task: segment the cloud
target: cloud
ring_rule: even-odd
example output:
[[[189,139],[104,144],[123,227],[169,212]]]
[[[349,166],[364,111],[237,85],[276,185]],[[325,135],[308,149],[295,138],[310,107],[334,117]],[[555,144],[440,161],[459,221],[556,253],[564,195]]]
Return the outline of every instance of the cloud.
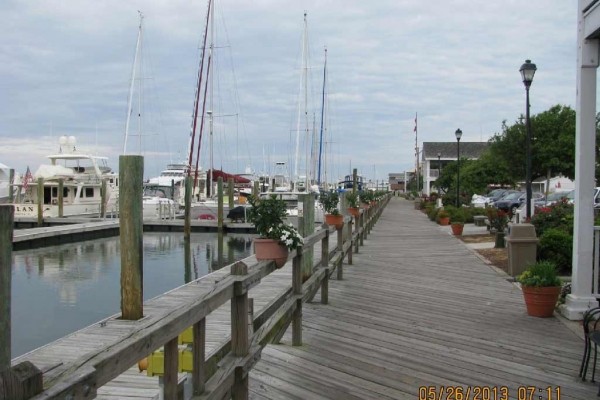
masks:
[[[325,127],[332,152],[331,175],[344,176],[353,163],[381,180],[388,173],[414,168],[414,114],[419,113],[419,141],[453,141],[453,131],[460,126],[467,140],[485,140],[500,129],[502,120],[514,121],[524,110],[524,92],[518,69],[527,57],[539,66],[532,88],[532,113],[541,112],[557,103],[575,106],[576,4],[559,0],[480,2],[466,0],[421,2],[390,0],[367,2],[355,0],[309,1],[263,0],[253,1],[216,1],[217,29],[213,115],[220,115],[213,127],[215,164],[233,172],[251,163],[257,171],[276,158],[293,159],[299,105],[305,97],[300,85],[303,18],[306,9],[310,52],[308,99],[308,125],[319,127],[322,94],[323,48],[328,48],[328,103]],[[166,1],[33,1],[10,1],[0,4],[3,22],[0,28],[0,68],[3,95],[0,99],[0,161],[23,171],[54,151],[56,138],[62,134],[74,135],[111,158],[113,168],[123,147],[128,94],[140,9],[145,17],[142,125],[148,175],[161,170],[168,161],[184,159],[189,138],[199,56],[208,2]],[[201,164],[208,168],[210,135],[207,124],[203,139]],[[138,118],[133,118],[131,132],[138,132]]]

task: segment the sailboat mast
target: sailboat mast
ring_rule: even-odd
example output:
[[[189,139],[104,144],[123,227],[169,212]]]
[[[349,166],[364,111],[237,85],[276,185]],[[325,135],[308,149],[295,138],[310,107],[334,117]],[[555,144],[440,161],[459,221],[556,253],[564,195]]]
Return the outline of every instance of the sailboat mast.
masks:
[[[213,150],[213,141],[214,115],[213,111],[214,87],[214,74],[210,75],[210,80],[206,83],[210,82],[210,98],[209,109],[207,112],[209,120],[209,144],[210,169],[210,184],[207,189],[207,197],[212,196],[213,192],[214,169]],[[214,10],[211,14],[211,33],[210,37],[211,39],[209,49],[209,58],[211,59],[215,56],[213,55],[215,41],[214,38],[215,33],[214,18]]]
[[[142,154],[142,104],[143,92],[142,94],[143,86],[142,78],[143,68],[142,50],[143,42],[143,32],[141,28],[141,23],[140,21],[139,39],[140,61],[138,67],[138,129],[138,138],[139,154]],[[140,12],[140,18],[144,18],[143,17]]]
[[[138,35],[136,45],[136,47],[132,69],[130,88],[128,99],[128,108],[126,122],[124,143],[123,146],[123,154],[126,154],[127,148],[127,144],[129,133],[129,129],[132,110],[132,101],[135,79],[135,74],[142,35],[142,28],[143,14],[138,10],[139,17],[140,23],[139,21]]]
[[[299,158],[300,138],[300,132],[301,110],[301,101],[298,102],[298,107],[296,137],[295,155],[294,164],[294,168],[293,177],[292,181],[296,180],[299,174],[298,171]],[[302,90],[303,85],[306,86],[305,83],[304,75],[306,71],[305,66],[306,53],[305,52],[306,48],[307,36],[307,14],[308,13],[304,12],[304,26],[302,42],[302,50],[303,70],[301,75],[300,84],[300,89],[299,94]]]
[[[202,54],[198,74],[196,92],[192,123],[192,128],[190,134],[190,140],[188,152],[188,176],[191,176],[191,170],[194,147],[195,138],[198,114],[199,101],[201,89],[205,55],[206,53],[206,45],[210,12],[211,10],[212,0],[209,0],[206,18],[206,22],[203,41]],[[194,190],[196,185],[196,179],[194,179]],[[197,167],[195,175],[197,178]]]
[[[322,160],[323,138],[324,115],[325,105],[325,101],[326,79],[327,57],[327,49],[325,46],[324,52],[325,58],[323,72],[322,104],[321,113],[320,137],[319,142],[318,170],[318,178],[317,182],[320,187],[321,184],[321,166]]]

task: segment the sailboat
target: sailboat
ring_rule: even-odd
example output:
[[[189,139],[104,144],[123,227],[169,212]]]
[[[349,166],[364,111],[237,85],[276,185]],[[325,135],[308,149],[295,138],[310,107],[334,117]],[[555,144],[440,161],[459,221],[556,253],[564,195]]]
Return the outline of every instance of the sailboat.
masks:
[[[174,219],[180,208],[175,198],[178,192],[173,181],[167,181],[163,180],[156,182],[149,182],[144,185],[143,200],[143,217],[146,220],[159,219]],[[128,105],[123,148],[123,154],[127,154],[127,149],[130,132],[131,118],[133,107],[133,103],[135,84],[137,78],[138,84],[138,129],[137,133],[139,154],[142,154],[142,110],[143,58],[142,51],[143,29],[143,22],[144,16],[139,10],[139,22],[137,38],[128,99]]]

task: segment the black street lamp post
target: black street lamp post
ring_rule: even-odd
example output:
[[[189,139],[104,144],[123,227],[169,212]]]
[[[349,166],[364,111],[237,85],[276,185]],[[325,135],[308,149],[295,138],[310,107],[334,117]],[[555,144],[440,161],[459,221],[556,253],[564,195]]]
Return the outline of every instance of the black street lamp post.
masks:
[[[531,60],[526,60],[524,64],[521,66],[520,71],[526,91],[526,135],[527,133],[526,142],[526,221],[530,223],[531,213],[531,208],[532,188],[531,177],[532,173],[531,168],[531,131],[530,114],[529,91],[533,78],[537,68],[535,64],[531,63]]]
[[[457,179],[456,200],[456,207],[458,208],[460,205],[460,141],[462,134],[462,133],[461,129],[456,129],[455,134],[457,141]]]

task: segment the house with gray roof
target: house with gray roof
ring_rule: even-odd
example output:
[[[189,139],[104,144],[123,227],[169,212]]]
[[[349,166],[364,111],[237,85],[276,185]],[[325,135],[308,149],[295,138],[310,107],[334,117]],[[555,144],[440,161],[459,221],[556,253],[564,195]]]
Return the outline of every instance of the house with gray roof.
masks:
[[[423,142],[423,146],[421,162],[421,166],[423,174],[423,193],[430,195],[435,184],[436,179],[439,177],[440,171],[443,171],[444,165],[457,160],[457,141],[452,142]],[[460,159],[478,159],[488,146],[488,142],[460,142]]]

